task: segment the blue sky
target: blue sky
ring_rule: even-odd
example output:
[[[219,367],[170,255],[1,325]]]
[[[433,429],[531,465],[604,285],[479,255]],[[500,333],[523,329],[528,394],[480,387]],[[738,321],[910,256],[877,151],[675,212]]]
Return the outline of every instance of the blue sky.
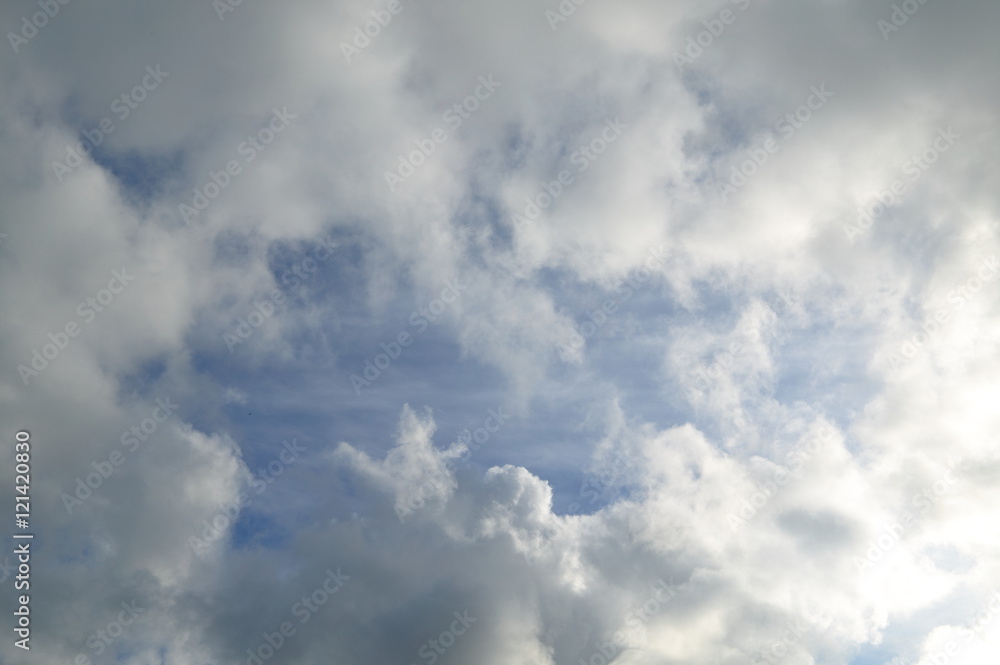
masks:
[[[998,650],[996,397],[1000,396],[997,198],[995,5],[841,1],[804,5],[785,0],[547,3],[221,2],[141,7],[114,0],[0,8],[9,49],[0,60],[0,257],[2,455],[15,461],[15,433],[28,431],[31,442],[31,643],[0,639],[0,664],[246,665],[343,663],[456,664],[986,665]],[[8,565],[0,561],[0,605],[10,618],[20,603]],[[0,490],[8,506],[18,490],[8,482]],[[144,608],[127,623],[122,603]]]

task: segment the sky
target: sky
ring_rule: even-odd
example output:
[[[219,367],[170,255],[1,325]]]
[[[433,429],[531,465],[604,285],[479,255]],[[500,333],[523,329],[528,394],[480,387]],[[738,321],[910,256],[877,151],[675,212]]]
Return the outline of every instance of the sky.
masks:
[[[106,0],[24,0],[0,6],[0,285],[0,496],[9,520],[0,531],[0,665],[609,665],[993,665],[1000,650],[1000,448],[1000,200],[998,3],[983,0],[769,0],[309,1],[216,0],[145,4]]]

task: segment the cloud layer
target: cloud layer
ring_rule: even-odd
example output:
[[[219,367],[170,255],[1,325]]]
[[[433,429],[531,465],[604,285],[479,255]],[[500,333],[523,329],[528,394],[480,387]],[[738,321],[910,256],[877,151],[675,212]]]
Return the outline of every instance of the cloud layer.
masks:
[[[647,663],[989,663],[997,648],[1000,577],[996,574],[1000,308],[997,234],[996,4],[820,2],[614,3],[206,2],[183,6],[44,0],[0,9],[9,47],[0,65],[0,276],[3,454],[13,460],[17,430],[31,431],[32,651],[0,640],[0,662],[153,665],[340,662],[639,665]],[[9,618],[17,606],[15,555],[3,555],[1,605]],[[4,505],[14,505],[14,484],[5,482]]]

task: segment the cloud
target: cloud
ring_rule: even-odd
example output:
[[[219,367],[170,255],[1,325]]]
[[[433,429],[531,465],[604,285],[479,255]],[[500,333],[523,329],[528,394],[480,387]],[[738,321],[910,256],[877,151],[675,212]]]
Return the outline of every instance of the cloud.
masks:
[[[0,302],[0,413],[11,428],[1,453],[13,460],[15,430],[31,431],[33,655],[4,640],[0,660],[60,662],[237,663],[269,643],[276,662],[495,662],[560,663],[933,662],[980,663],[989,653],[996,542],[997,238],[994,4],[933,5],[743,0],[706,5],[648,3],[256,3],[135,7],[106,0],[2,7],[9,50],[1,61]],[[351,380],[403,331],[414,339],[360,392]],[[1,573],[2,605],[13,617],[15,577]],[[384,173],[401,173],[400,157],[413,171],[390,189]],[[201,556],[190,546],[210,525],[214,534]],[[291,465],[280,458],[291,441],[305,450]],[[496,408],[511,414],[493,431],[485,418]],[[349,576],[334,594],[323,586],[330,574]],[[122,603],[145,608],[125,626]],[[437,313],[449,283],[460,293]]]

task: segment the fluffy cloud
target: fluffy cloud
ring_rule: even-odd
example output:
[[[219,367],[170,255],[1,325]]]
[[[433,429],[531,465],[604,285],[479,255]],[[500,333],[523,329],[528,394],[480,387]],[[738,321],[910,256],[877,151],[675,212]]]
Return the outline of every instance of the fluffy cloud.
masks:
[[[208,663],[345,661],[578,663],[985,662],[994,636],[995,546],[998,309],[996,115],[995,5],[832,2],[807,7],[780,0],[664,5],[639,0],[617,3],[238,3],[143,7],[107,0],[2,7],[9,51],[1,63],[0,142],[8,158],[0,164],[1,412],[9,426],[2,453],[12,460],[15,430],[32,432],[32,655],[3,640],[2,662]],[[11,556],[0,575],[8,617],[16,604]],[[121,603],[142,609],[124,629]],[[350,382],[372,365],[363,391]]]

